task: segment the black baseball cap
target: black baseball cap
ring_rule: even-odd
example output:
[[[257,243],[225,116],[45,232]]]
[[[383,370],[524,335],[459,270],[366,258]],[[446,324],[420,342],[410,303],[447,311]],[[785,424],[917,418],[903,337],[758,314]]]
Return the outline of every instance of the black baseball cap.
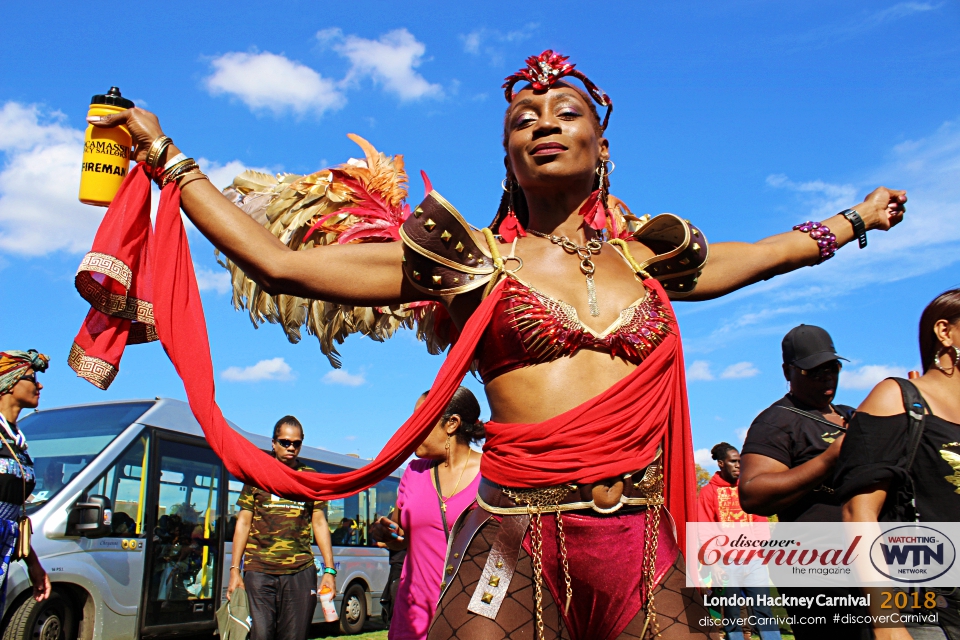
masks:
[[[832,360],[847,360],[836,353],[834,345],[830,336],[825,330],[817,326],[801,324],[787,333],[782,342],[782,352],[784,364],[795,366],[803,370],[809,370]]]

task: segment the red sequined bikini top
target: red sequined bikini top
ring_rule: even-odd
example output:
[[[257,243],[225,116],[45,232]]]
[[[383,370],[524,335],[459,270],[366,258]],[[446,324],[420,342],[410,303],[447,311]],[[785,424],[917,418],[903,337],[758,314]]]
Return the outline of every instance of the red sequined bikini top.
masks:
[[[570,304],[550,297],[524,282],[514,275],[509,275],[491,321],[478,348],[477,371],[485,381],[519,368],[547,362],[574,354],[581,349],[591,349],[605,352],[638,365],[673,329],[673,320],[654,287],[646,285],[646,295],[622,311],[617,319],[599,334],[582,323],[575,308]]]

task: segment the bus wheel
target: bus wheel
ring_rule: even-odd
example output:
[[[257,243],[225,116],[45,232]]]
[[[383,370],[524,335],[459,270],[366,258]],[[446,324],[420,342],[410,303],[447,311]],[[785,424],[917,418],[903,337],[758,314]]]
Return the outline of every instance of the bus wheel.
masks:
[[[364,588],[359,584],[353,584],[346,591],[343,596],[340,616],[340,623],[341,629],[344,634],[357,634],[361,632],[367,617],[366,596]]]
[[[76,617],[71,606],[64,597],[54,591],[45,601],[37,603],[32,597],[28,597],[13,614],[3,635],[3,640],[74,640],[76,632],[75,627]]]

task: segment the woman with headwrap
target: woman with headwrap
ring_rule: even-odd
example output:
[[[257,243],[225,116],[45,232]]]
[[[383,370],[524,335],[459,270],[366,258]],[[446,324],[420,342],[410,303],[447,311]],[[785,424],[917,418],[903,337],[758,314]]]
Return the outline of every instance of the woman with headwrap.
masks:
[[[11,350],[0,352],[0,437],[5,441],[0,448],[0,610],[5,597],[7,576],[10,563],[15,559],[15,551],[19,534],[19,519],[24,516],[24,504],[36,484],[32,459],[27,453],[28,446],[25,436],[17,427],[17,420],[22,409],[32,409],[38,406],[42,385],[37,379],[37,374],[47,369],[50,358],[34,350],[24,351]],[[33,596],[39,602],[50,596],[51,583],[32,546],[24,559],[33,589]]]

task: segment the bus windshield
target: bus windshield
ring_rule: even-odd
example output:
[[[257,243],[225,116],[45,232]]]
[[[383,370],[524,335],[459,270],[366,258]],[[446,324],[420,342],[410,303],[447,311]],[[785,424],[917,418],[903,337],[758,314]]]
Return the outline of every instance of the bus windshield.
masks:
[[[26,503],[27,511],[31,512],[51,499],[81,471],[99,455],[115,438],[149,409],[155,403],[146,401],[99,405],[72,408],[38,411],[24,417],[18,423],[28,442],[28,453],[34,462],[36,477],[36,487]]]

